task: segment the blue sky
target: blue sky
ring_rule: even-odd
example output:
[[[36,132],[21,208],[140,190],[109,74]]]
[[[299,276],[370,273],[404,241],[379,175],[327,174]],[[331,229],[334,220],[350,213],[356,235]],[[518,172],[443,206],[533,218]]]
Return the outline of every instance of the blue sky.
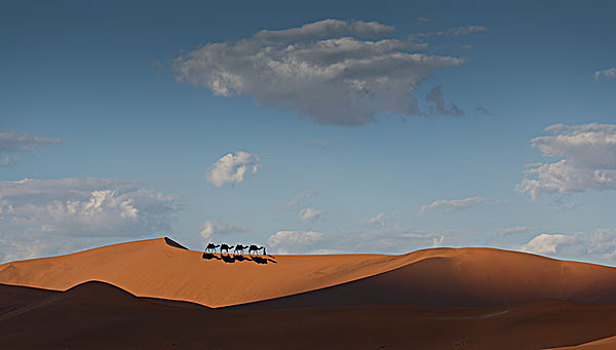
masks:
[[[0,257],[4,260],[51,255],[124,240],[169,235],[197,250],[207,241],[261,243],[278,252],[404,252],[431,246],[491,246],[532,251],[546,255],[612,264],[616,263],[616,229],[611,208],[616,204],[616,116],[616,25],[613,20],[615,6],[607,2],[488,2],[472,1],[336,2],[229,2],[213,5],[202,2],[48,2],[6,1],[0,7],[0,183]],[[525,169],[540,169],[525,175]]]

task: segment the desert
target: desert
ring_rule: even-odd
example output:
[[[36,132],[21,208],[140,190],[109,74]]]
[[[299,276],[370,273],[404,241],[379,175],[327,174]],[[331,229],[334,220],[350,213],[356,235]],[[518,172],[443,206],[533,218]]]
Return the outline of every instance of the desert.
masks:
[[[168,237],[112,245],[63,256],[12,262],[0,266],[0,325],[3,330],[0,342],[3,348],[128,348],[233,349],[247,346],[260,349],[312,348],[395,349],[495,349],[610,348],[616,329],[616,268],[552,259],[525,253],[485,248],[449,248],[427,249],[401,255],[236,255],[190,251]],[[38,329],[36,337],[29,335],[32,327]]]

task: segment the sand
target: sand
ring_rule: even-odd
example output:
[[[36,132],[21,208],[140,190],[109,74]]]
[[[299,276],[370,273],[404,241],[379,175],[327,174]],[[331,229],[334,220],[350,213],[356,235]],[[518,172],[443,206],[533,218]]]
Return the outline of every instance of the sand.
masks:
[[[283,255],[261,258],[239,257],[233,262],[221,260],[219,255],[209,255],[209,259],[203,259],[202,253],[185,249],[168,239],[159,238],[107,246],[64,256],[13,262],[0,265],[0,283],[43,288],[62,291],[89,280],[105,281],[138,296],[193,302],[210,307],[221,307],[251,303],[309,292],[329,287],[336,287],[311,294],[308,299],[296,298],[294,302],[310,305],[357,305],[367,303],[409,303],[427,305],[469,306],[476,305],[499,305],[541,299],[557,299],[583,303],[616,304],[616,269],[604,266],[555,260],[529,254],[485,248],[429,249],[402,255],[351,254],[345,255]],[[327,301],[316,301],[315,296],[324,293]],[[358,281],[359,285],[346,285],[352,281]]]
[[[576,349],[583,350],[611,350],[616,349],[616,336],[610,337],[603,339],[586,343],[576,346],[566,347],[562,347],[551,349],[552,350],[578,350]]]
[[[616,269],[604,266],[556,260],[524,253],[485,248],[429,249],[398,256],[373,254],[239,257],[208,255],[186,249],[169,239],[162,238],[113,245],[64,256],[7,263],[0,267],[0,349],[110,349],[326,349],[614,349],[616,344]]]
[[[616,269],[604,266],[555,260],[529,254],[485,248],[447,248],[429,249],[402,255],[353,254],[347,255],[285,255],[257,258],[246,257],[224,261],[217,255],[210,255],[204,260],[202,253],[185,249],[168,239],[159,238],[148,240],[117,244],[63,256],[7,263],[0,266],[0,283],[34,287],[63,291],[87,281],[94,280],[107,282],[137,296],[192,302],[211,307],[224,307],[274,299],[267,308],[280,307],[280,303],[286,303],[284,297],[304,293],[293,300],[294,306],[341,306],[371,304],[401,304],[463,306],[483,306],[508,304],[543,299],[555,299],[584,303],[616,304]]]
[[[7,303],[13,303],[13,311],[0,317],[0,348],[5,349],[112,349],[384,349],[513,349],[517,350],[549,348],[583,343],[615,335],[616,305],[584,305],[552,300],[488,307],[432,307],[408,305],[374,305],[248,310],[213,309],[182,303],[167,305],[162,301],[138,298],[114,286],[99,282],[89,282],[64,292],[36,291],[23,287],[0,285],[0,308],[5,309]]]

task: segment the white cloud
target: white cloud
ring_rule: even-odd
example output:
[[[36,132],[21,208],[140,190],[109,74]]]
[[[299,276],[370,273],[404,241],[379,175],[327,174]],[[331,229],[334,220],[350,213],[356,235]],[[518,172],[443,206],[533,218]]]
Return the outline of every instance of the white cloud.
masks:
[[[13,131],[0,131],[0,166],[6,166],[14,164],[18,158],[17,156],[7,156],[9,155],[2,156],[3,154],[10,153],[19,153],[31,151],[37,147],[43,145],[52,145],[62,142],[62,138],[53,138],[37,136],[32,136],[25,133]]]
[[[379,212],[376,216],[367,218],[363,220],[362,224],[366,226],[378,228],[384,228],[391,220],[391,218],[387,217],[384,212]]]
[[[600,229],[591,234],[578,232],[572,235],[558,234],[549,234],[543,233],[533,238],[526,244],[520,247],[521,249],[534,252],[555,255],[559,257],[580,259],[613,264],[616,264],[616,229]]]
[[[576,238],[572,236],[569,236],[561,234],[552,234],[542,233],[535,237],[530,240],[527,244],[522,247],[523,250],[539,253],[548,253],[553,254],[558,253],[562,246],[570,245],[576,242]]]
[[[607,68],[609,69],[595,71],[594,75],[594,79],[598,81],[602,78],[613,80],[611,79],[616,79],[616,67],[610,67],[612,68]]]
[[[234,153],[229,153],[223,156],[207,169],[205,176],[208,182],[212,183],[215,187],[221,187],[227,184],[232,184],[243,183],[245,176],[248,172],[253,176],[260,169],[261,164],[258,156],[243,151],[239,151]]]
[[[341,20],[331,19],[328,19],[317,22],[306,24],[298,28],[294,28],[283,30],[274,31],[266,30],[261,30],[252,38],[264,40],[290,41],[308,37],[326,37],[355,36],[366,38],[367,37],[379,37],[388,35],[396,29],[394,27],[383,25],[377,22],[354,21],[349,23]]]
[[[318,209],[312,208],[304,208],[299,211],[299,212],[298,216],[302,222],[309,222],[309,223],[317,221],[323,213],[323,211]]]
[[[427,232],[418,230],[397,228],[393,229],[357,230],[335,230],[323,232],[294,230],[286,230],[277,232],[268,238],[269,249],[276,253],[321,253],[344,252],[378,252],[399,253],[411,251],[418,248],[429,247],[435,244],[442,244],[445,236],[454,236],[461,233],[457,231],[439,232]]]
[[[91,246],[94,242],[105,243],[111,239],[143,237],[147,235],[168,233],[171,229],[170,225],[180,207],[178,197],[164,194],[141,187],[138,183],[124,180],[99,178],[64,178],[52,180],[23,179],[15,182],[0,182],[0,253],[0,259],[4,259],[8,256],[30,257],[30,254],[65,252],[69,250]]]
[[[421,207],[420,214],[422,215],[430,211],[436,210],[441,208],[447,211],[456,210],[467,209],[478,204],[486,202],[489,199],[481,197],[467,197],[467,198],[447,200],[436,200],[429,204]]]
[[[203,223],[200,233],[201,237],[206,240],[210,239],[214,235],[223,235],[235,233],[240,233],[248,231],[246,228],[232,223],[216,220],[210,219]]]
[[[586,253],[591,256],[597,256],[601,260],[609,262],[616,263],[616,229],[599,229],[594,234],[587,238],[587,244]]]
[[[279,253],[287,253],[290,251],[300,251],[309,247],[313,247],[323,240],[323,234],[319,232],[309,231],[279,231],[268,238],[268,245]],[[299,248],[299,250],[295,249]]]
[[[351,22],[329,19],[279,31],[263,30],[251,37],[232,42],[207,43],[176,58],[172,64],[177,80],[206,88],[217,96],[251,95],[258,104],[286,110],[296,110],[300,117],[307,117],[319,123],[338,125],[358,125],[376,121],[377,113],[384,112],[414,116],[421,115],[416,98],[411,94],[434,72],[445,68],[459,66],[466,61],[462,58],[420,52],[428,45],[409,39],[392,38],[394,27],[374,22],[355,21]],[[443,35],[455,36],[480,31],[482,27],[469,26],[456,28],[446,31]]]
[[[589,124],[570,126],[556,124],[546,128],[545,131],[553,134],[535,138],[530,141],[532,147],[539,149],[543,156],[557,158],[552,162],[530,163],[521,183],[515,187],[518,192],[528,194],[533,200],[543,194],[556,193],[564,194],[584,191],[592,189],[600,191],[611,190],[616,190],[616,125]]]

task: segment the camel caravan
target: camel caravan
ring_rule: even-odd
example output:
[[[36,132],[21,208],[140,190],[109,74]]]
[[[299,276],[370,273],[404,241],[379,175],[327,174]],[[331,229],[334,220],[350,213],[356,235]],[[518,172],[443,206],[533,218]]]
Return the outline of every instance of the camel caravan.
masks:
[[[239,255],[243,255],[245,250],[247,249],[249,255],[260,255],[261,250],[264,251],[262,255],[266,256],[267,255],[265,247],[256,245],[245,246],[241,244],[233,245],[235,246],[230,246],[226,244],[221,244],[217,245],[213,243],[209,243],[206,247],[204,253],[215,253],[218,247],[221,255],[225,252],[228,256],[233,248],[233,256]]]

